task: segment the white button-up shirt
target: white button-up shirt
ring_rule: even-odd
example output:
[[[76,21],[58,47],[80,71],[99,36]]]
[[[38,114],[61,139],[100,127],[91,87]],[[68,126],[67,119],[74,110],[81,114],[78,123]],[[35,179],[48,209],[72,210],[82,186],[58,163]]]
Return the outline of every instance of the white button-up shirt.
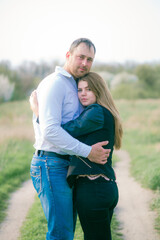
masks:
[[[42,80],[37,89],[37,94],[39,105],[39,120],[40,124],[37,123],[34,115],[33,122],[35,133],[35,138],[36,140],[34,145],[35,149],[54,152],[61,154],[78,155],[83,157],[87,157],[91,150],[91,146],[89,146],[80,142],[67,133],[60,125],[63,124],[78,117],[81,111],[82,111],[82,107],[79,102],[77,92],[77,86],[76,82],[72,76],[66,71],[62,67],[57,67],[54,73],[49,75],[43,80]]]

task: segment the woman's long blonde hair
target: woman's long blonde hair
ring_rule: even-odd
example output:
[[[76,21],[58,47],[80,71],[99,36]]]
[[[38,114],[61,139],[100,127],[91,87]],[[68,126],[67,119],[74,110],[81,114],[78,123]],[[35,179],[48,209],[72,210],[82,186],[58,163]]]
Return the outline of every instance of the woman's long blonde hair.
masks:
[[[96,97],[97,103],[108,109],[112,114],[114,118],[115,124],[115,136],[114,145],[116,149],[120,149],[120,148],[122,144],[122,138],[123,132],[121,119],[118,111],[116,107],[111,94],[106,83],[102,78],[101,76],[94,72],[89,72],[88,74],[78,80],[81,81],[85,81],[88,83],[88,87],[92,90]]]

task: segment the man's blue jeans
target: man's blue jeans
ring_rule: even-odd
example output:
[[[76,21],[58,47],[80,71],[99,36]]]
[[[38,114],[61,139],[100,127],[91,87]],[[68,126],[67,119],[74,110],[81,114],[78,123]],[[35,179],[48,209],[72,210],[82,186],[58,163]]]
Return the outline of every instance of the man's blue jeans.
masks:
[[[40,199],[44,213],[46,217],[48,224],[48,231],[46,237],[47,240],[72,240],[74,236],[73,229],[73,208],[72,189],[68,185],[66,179],[67,172],[69,164],[69,161],[56,157],[38,156],[34,155],[31,163],[31,167],[30,171],[31,177],[34,187],[36,190]]]

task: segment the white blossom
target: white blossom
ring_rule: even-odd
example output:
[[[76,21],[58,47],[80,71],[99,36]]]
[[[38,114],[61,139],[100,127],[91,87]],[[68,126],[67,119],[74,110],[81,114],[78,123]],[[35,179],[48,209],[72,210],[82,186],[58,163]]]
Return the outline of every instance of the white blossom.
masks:
[[[14,90],[14,83],[10,83],[10,82],[7,76],[1,75],[0,76],[0,100],[5,101],[9,101],[11,98],[13,94]]]

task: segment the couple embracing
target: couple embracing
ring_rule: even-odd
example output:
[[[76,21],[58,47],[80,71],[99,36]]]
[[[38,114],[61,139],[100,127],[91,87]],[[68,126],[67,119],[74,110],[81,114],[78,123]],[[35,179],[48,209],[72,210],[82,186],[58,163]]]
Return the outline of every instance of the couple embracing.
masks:
[[[96,49],[93,43],[87,38],[81,38],[74,41],[66,55],[66,61],[64,67],[56,67],[55,72],[44,79],[39,85],[36,91],[31,94],[30,99],[31,108],[35,114],[33,120],[36,141],[34,145],[35,151],[31,164],[31,177],[35,188],[41,201],[42,207],[48,223],[48,231],[46,235],[46,240],[73,240],[77,214],[78,214],[83,231],[85,240],[111,240],[111,230],[110,226],[114,208],[117,204],[118,200],[118,191],[115,173],[112,166],[112,154],[114,148],[119,149],[121,145],[123,131],[119,113],[115,105],[109,90],[104,80],[96,73],[90,71],[95,55]]]

